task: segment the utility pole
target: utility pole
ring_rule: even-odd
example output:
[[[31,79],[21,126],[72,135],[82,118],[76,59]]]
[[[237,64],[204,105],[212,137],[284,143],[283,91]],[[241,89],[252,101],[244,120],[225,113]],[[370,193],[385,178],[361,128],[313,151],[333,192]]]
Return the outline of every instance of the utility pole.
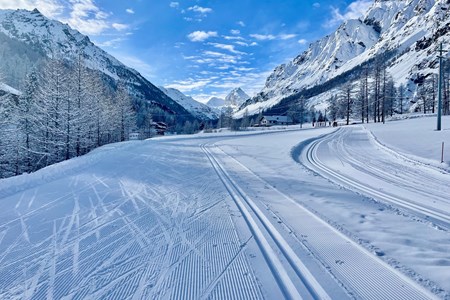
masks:
[[[441,126],[442,106],[442,87],[443,81],[442,83],[443,71],[442,61],[443,59],[443,52],[445,52],[443,49],[442,43],[440,43],[438,53],[439,51],[439,57],[438,55],[439,61],[439,70],[438,89],[438,98],[437,117],[437,131],[441,131]]]

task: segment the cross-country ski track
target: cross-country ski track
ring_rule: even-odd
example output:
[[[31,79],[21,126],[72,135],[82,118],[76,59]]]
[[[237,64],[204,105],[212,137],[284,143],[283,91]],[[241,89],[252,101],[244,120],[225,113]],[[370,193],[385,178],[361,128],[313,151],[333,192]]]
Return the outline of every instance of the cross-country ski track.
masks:
[[[361,193],[372,197],[378,200],[393,204],[450,229],[450,201],[448,197],[450,193],[450,177],[448,173],[426,166],[395,153],[377,143],[375,139],[365,130],[361,127],[340,128],[341,129],[322,138],[314,140],[304,152],[302,157],[305,165],[329,179]],[[333,152],[332,156],[325,152]]]
[[[432,204],[426,206],[434,215],[423,210],[424,204],[415,210],[390,200],[398,195],[378,190],[379,195],[369,192],[373,185],[359,189],[345,180],[355,180],[335,170],[325,149],[335,149],[340,164],[356,166],[365,154],[343,145],[358,134],[345,134],[347,130],[362,131],[369,141],[367,147],[376,147],[376,143],[366,131],[356,126],[335,131],[331,128],[215,135],[183,136],[114,144],[100,148],[85,156],[55,165],[33,173],[0,181],[0,299],[386,299],[433,299],[450,297],[444,279],[450,276],[440,268],[447,259],[448,216],[442,208],[446,203],[437,192],[432,194]],[[419,182],[423,174],[431,185],[436,172],[417,173],[410,183],[403,177],[397,180],[389,169],[375,170],[377,163],[367,163],[367,176],[377,175],[407,190]],[[427,250],[412,237],[419,233],[428,237],[426,242],[443,241],[439,246]],[[430,268],[424,267],[416,255],[430,255],[440,262]],[[379,158],[404,160],[386,150]],[[414,216],[398,214],[396,209],[405,209]],[[399,241],[397,234],[413,242],[407,243]],[[436,268],[441,270],[442,281],[437,277]],[[401,161],[402,168],[413,162]],[[443,188],[436,185],[429,188],[436,190]],[[427,190],[418,194],[425,198]],[[377,200],[372,202],[362,194]]]

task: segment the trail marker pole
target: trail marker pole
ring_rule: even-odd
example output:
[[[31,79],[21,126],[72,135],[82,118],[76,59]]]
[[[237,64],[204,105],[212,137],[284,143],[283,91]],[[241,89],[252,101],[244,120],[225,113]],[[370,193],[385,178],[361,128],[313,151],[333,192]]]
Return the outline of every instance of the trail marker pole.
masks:
[[[442,63],[443,57],[443,53],[446,52],[443,49],[442,43],[440,43],[438,53],[439,51],[439,57],[438,55],[439,61],[439,70],[438,89],[438,99],[437,118],[437,131],[441,131],[441,121],[442,101],[442,91],[443,81],[442,83],[443,71]]]
[[[445,162],[444,161],[444,142],[442,142],[442,146],[441,157],[441,163]]]

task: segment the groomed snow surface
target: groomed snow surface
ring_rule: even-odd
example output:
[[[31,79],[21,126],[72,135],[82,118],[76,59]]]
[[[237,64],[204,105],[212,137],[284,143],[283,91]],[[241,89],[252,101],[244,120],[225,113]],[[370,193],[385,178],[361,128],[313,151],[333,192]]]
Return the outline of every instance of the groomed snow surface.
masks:
[[[238,133],[229,132],[172,137],[107,145],[85,156],[54,165],[37,172],[0,181],[0,299],[355,299],[450,299],[450,149],[450,118],[443,117],[443,131],[435,132],[436,118],[426,117],[376,124],[345,126],[338,128],[289,128],[285,130],[266,130]],[[444,163],[440,163],[441,141],[446,143]]]

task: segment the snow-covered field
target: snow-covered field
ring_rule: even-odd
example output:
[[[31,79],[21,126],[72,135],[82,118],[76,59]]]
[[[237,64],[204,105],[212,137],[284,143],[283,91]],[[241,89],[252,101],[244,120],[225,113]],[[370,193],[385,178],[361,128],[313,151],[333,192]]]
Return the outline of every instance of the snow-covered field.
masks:
[[[87,155],[29,174],[0,181],[0,299],[301,299],[413,299],[450,298],[450,177],[442,163],[425,148],[433,141],[445,138],[449,145],[450,118],[443,118],[443,133],[434,133],[435,118],[419,118],[364,126],[358,125],[339,128],[298,129],[232,133],[228,132],[190,136],[179,136],[105,146]],[[414,141],[408,142],[409,131]]]

